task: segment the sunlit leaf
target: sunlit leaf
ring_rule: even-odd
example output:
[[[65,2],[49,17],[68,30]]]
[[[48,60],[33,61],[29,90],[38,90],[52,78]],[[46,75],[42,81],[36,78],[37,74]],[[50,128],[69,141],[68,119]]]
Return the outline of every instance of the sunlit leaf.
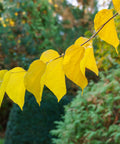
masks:
[[[102,29],[98,34],[102,40],[103,40],[115,47],[117,53],[118,53],[117,48],[119,44],[119,40],[117,34],[115,26],[114,19],[113,19],[109,21]],[[106,9],[99,11],[96,15],[94,21],[94,26],[96,31],[98,31],[99,28],[107,21],[113,16],[113,11],[111,10]]]
[[[82,46],[86,49],[87,48],[92,48],[93,47],[92,44],[92,40],[89,41],[87,40],[89,39],[84,37],[80,37],[75,41],[75,45],[81,46],[80,45],[87,41],[87,43]]]
[[[0,70],[0,87],[3,81],[3,80],[5,73],[9,70]]]
[[[86,87],[88,83],[87,78],[83,74],[80,68],[80,65],[81,61],[83,58],[85,54],[85,48],[79,45],[72,45],[66,50],[63,63],[63,67],[66,75],[69,79],[82,88],[82,90]]]
[[[95,59],[94,54],[92,43],[92,40],[90,41],[83,45],[83,46],[85,49],[85,53],[83,58],[80,63],[80,67],[81,71],[85,77],[85,68],[86,68],[92,71],[97,75],[98,75],[98,70]],[[81,37],[79,38],[75,41],[75,45],[80,45],[84,43],[84,42],[88,40],[88,38]]]
[[[2,70],[0,71],[0,106],[1,106],[5,91],[5,85],[6,83],[5,82],[3,83],[3,80],[6,73],[8,70]],[[2,84],[3,83],[3,84]]]
[[[45,63],[49,62],[49,61],[53,60],[58,57],[59,57],[59,55],[57,51],[51,49],[49,50],[48,50],[42,53],[41,58],[40,56],[40,60],[41,60]]]
[[[38,104],[40,105],[41,100],[42,96],[41,95],[43,88],[43,87],[40,83],[42,77],[44,73],[46,68],[46,64],[40,60],[35,60],[30,66],[26,74],[25,73],[24,81],[26,89],[34,95]]]
[[[120,14],[120,0],[112,0],[113,2],[113,4],[117,12]]]
[[[15,68],[14,68],[6,73],[9,75],[10,75],[9,80],[6,86],[6,92],[10,99],[14,102],[19,105],[22,110],[23,108],[25,96],[25,91],[24,80],[24,76],[26,72],[23,68],[17,67]]]
[[[4,97],[5,93],[6,92],[10,99],[14,102],[19,105],[21,109],[23,108],[25,95],[24,77],[24,76],[26,72],[23,68],[17,67],[11,70],[6,72],[4,76],[3,81],[0,88],[0,97]]]
[[[53,50],[48,50],[46,51],[41,55],[40,60],[42,60],[44,62],[50,62],[47,65],[47,67],[44,75],[42,81],[43,79],[42,83],[48,87],[56,96],[58,98],[58,102],[66,93],[66,90],[65,77],[62,65],[63,59],[62,57],[57,59],[54,58],[60,57],[59,56],[58,52],[57,52]]]

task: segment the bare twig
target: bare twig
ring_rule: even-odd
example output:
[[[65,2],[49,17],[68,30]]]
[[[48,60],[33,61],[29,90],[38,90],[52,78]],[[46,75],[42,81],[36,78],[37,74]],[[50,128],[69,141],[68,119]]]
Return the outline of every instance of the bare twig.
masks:
[[[49,63],[62,57],[64,57],[65,54],[63,52],[61,56],[60,54],[60,56],[55,58],[56,59],[51,59],[48,63],[47,61],[47,65]]]

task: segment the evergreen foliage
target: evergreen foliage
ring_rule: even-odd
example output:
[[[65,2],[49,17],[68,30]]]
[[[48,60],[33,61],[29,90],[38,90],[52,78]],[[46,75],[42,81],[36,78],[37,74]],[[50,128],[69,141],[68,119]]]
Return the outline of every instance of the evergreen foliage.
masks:
[[[56,130],[52,130],[52,134],[53,134],[59,138],[52,139],[55,144],[104,144],[119,144],[120,142],[120,127],[119,129],[120,121],[120,71],[120,67],[116,67],[118,68],[114,70],[111,69],[109,72],[102,74],[101,72],[101,80],[97,83],[90,82],[90,87],[89,85],[86,89],[83,96],[82,97],[79,91],[79,93],[75,99],[69,104],[65,107],[65,114],[63,117],[63,121],[56,122],[57,124],[57,128]]]
[[[1,37],[0,42],[0,49],[2,54],[0,55],[1,59],[0,60],[0,66],[3,68],[12,68],[16,66],[21,66],[27,69],[31,61],[39,57],[42,52],[49,49],[53,49],[56,50],[61,53],[65,51],[66,48],[72,44],[75,39],[84,34],[85,31],[88,30],[88,26],[91,21],[93,21],[93,16],[95,15],[96,11],[87,18],[85,19],[86,16],[89,13],[84,13],[85,9],[89,4],[86,2],[84,2],[84,7],[83,9],[79,9],[70,5],[66,3],[66,0],[62,1],[64,2],[58,1],[59,2],[60,2],[59,8],[57,7],[56,9],[56,3],[50,4],[48,0],[12,0],[5,0],[2,2],[0,2],[0,33]],[[62,10],[66,10],[68,9],[70,10],[66,11],[68,20],[64,18],[60,21],[60,16],[65,17],[67,17],[63,15],[66,13]],[[70,24],[66,24],[67,25],[71,24],[70,25],[69,27],[65,27],[65,25],[66,21]],[[69,18],[73,16],[73,19]],[[89,28],[90,30],[91,28],[91,24]]]
[[[40,108],[39,106],[36,102],[35,97],[28,93],[27,92],[25,104],[22,112],[19,107],[15,104],[12,109],[10,115],[9,120],[7,126],[6,134],[5,139],[5,144],[45,144],[49,144],[51,143],[51,139],[52,137],[50,133],[49,135],[49,131],[55,127],[54,121],[59,120],[60,120],[60,114],[63,114],[64,110],[63,109],[63,105],[67,104],[69,101],[69,99],[65,97],[66,98],[62,99],[60,103],[58,103],[56,97],[51,93],[47,90],[45,90],[41,104]]]
[[[49,3],[48,0],[39,0],[35,1],[31,0],[27,1],[28,0],[21,1],[23,0],[14,0],[8,1],[10,0],[6,0],[1,3],[3,10],[0,11],[0,19],[1,17],[0,24],[0,36],[1,34],[0,47],[3,54],[1,58],[3,61],[1,65],[6,68],[10,67],[8,68],[14,67],[17,65],[27,68],[30,62],[34,59],[39,58],[40,54],[44,51],[48,49],[54,49],[58,50],[57,44],[61,43],[62,39],[60,36],[60,27],[62,27],[58,24],[58,20],[57,18],[53,16],[54,11],[52,7]]]

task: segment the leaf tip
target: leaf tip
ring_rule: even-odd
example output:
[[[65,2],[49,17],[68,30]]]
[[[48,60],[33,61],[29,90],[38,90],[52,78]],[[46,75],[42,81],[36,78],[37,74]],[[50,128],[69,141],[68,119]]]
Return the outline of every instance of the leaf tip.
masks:
[[[23,111],[23,107],[19,108],[22,110],[20,111]]]
[[[96,73],[97,77],[99,75],[99,71],[97,71]]]
[[[41,100],[42,95],[41,93],[41,95],[37,96],[39,95],[36,96],[35,94],[35,96],[36,101],[40,107],[41,103],[42,98]]]
[[[84,88],[82,88],[81,96],[83,96]]]
[[[59,103],[62,98],[57,98],[58,102]]]
[[[19,107],[22,112],[23,110],[23,108],[24,104],[18,104],[15,102]]]
[[[58,95],[59,94],[56,95],[58,102],[59,103],[62,98],[66,95],[67,91],[65,88],[65,91],[62,93]]]
[[[38,102],[39,107],[40,107],[41,103],[42,102]]]
[[[117,54],[119,54],[117,47],[115,49]]]

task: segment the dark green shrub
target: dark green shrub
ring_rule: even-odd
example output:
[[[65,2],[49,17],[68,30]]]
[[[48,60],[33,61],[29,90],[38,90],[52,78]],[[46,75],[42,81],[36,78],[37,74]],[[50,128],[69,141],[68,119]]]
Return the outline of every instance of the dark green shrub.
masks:
[[[19,107],[16,105],[14,105],[10,114],[9,120],[7,126],[6,134],[5,139],[5,144],[49,144],[51,143],[51,139],[52,137],[50,133],[49,135],[49,131],[55,127],[54,121],[59,120],[60,120],[60,114],[63,114],[63,105],[67,104],[69,101],[69,99],[65,97],[62,99],[60,103],[57,102],[57,98],[51,93],[47,90],[45,90],[41,104],[41,106],[39,107],[35,99],[31,94],[27,94],[25,104],[22,112]]]
[[[0,137],[4,136],[4,131],[6,127],[6,125],[9,115],[10,110],[12,106],[12,105],[11,101],[8,101],[9,98],[5,96],[3,102],[3,104],[0,109]]]
[[[57,122],[57,128],[56,130],[52,130],[52,134],[53,134],[59,138],[52,139],[55,144],[120,144],[120,68],[119,68],[115,70],[111,70],[105,74],[101,74],[101,80],[97,83],[90,82],[90,86],[86,88],[83,96],[80,95],[80,91],[79,93],[75,99],[69,104],[65,107],[65,114],[63,117],[63,121]]]

